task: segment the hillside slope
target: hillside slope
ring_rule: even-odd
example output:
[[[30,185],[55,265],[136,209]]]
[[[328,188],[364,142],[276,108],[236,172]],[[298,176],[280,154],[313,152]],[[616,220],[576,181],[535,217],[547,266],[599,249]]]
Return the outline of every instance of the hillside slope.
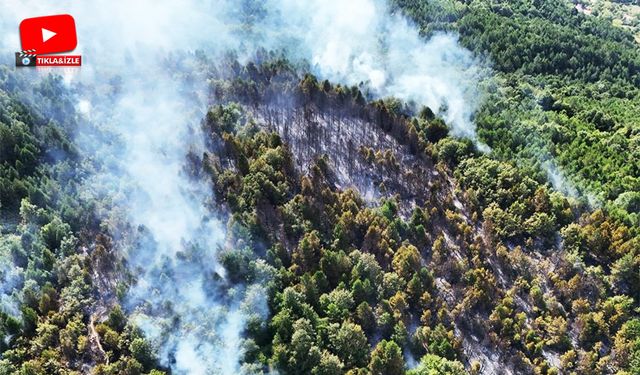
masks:
[[[155,69],[126,60],[133,78],[120,71],[93,84],[66,81],[58,75],[37,76],[0,65],[0,375],[63,374],[117,375],[207,373],[351,375],[516,374],[640,374],[640,53],[632,34],[601,17],[580,12],[573,3],[548,0],[489,1],[485,0],[394,0],[394,11],[411,17],[426,37],[443,30],[458,32],[461,44],[492,62],[491,73],[475,84],[485,96],[473,118],[479,139],[460,138],[445,120],[447,110],[376,95],[366,81],[351,86],[317,78],[307,61],[292,61],[286,51],[230,52],[212,57],[203,52],[169,54]],[[250,0],[242,1],[242,33],[250,34],[264,3]]]

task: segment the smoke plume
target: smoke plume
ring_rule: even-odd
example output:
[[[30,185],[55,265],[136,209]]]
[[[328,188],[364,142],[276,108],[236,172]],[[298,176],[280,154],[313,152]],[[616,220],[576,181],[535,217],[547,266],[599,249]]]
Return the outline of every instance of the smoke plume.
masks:
[[[436,33],[429,41],[421,37],[415,25],[400,14],[391,14],[387,2],[374,0],[336,1],[313,0],[301,2],[292,0],[268,0],[266,7],[270,13],[259,25],[267,42],[288,50],[293,55],[310,62],[315,73],[322,78],[343,84],[356,85],[363,83],[378,97],[395,97],[411,103],[428,106],[444,118],[457,136],[468,137],[477,142],[473,117],[480,104],[481,95],[476,83],[482,78],[483,65],[471,52],[458,45],[457,36],[451,33]]]

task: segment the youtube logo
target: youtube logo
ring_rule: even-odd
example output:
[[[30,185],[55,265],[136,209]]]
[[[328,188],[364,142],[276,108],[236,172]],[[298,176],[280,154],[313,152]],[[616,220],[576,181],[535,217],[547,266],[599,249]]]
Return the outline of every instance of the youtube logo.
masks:
[[[16,67],[37,66],[35,67],[58,66],[82,66],[82,56],[78,55],[58,55],[59,53],[71,51],[75,49],[77,45],[77,38],[74,18],[70,15],[66,14],[62,14],[24,19],[20,24],[19,28],[22,45],[22,51],[15,53]]]
[[[72,51],[76,48],[77,42],[77,38],[74,18],[70,15],[64,14],[62,15],[57,15],[29,18],[23,20],[20,24],[19,28],[22,45],[22,50],[35,50],[35,54],[42,55]]]

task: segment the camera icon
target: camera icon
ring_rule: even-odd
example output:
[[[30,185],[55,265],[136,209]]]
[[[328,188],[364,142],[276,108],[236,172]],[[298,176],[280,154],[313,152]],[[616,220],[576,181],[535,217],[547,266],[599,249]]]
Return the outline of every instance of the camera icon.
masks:
[[[24,51],[20,52],[16,52],[15,54],[16,60],[16,67],[27,67],[36,66],[36,58],[38,56],[32,53],[29,53],[33,51]]]

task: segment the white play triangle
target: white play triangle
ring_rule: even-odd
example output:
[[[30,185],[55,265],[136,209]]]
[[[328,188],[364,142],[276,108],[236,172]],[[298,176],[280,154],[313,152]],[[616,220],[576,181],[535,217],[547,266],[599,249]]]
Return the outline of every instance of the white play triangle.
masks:
[[[44,43],[56,35],[57,33],[54,32],[44,28],[42,28],[42,37]]]

